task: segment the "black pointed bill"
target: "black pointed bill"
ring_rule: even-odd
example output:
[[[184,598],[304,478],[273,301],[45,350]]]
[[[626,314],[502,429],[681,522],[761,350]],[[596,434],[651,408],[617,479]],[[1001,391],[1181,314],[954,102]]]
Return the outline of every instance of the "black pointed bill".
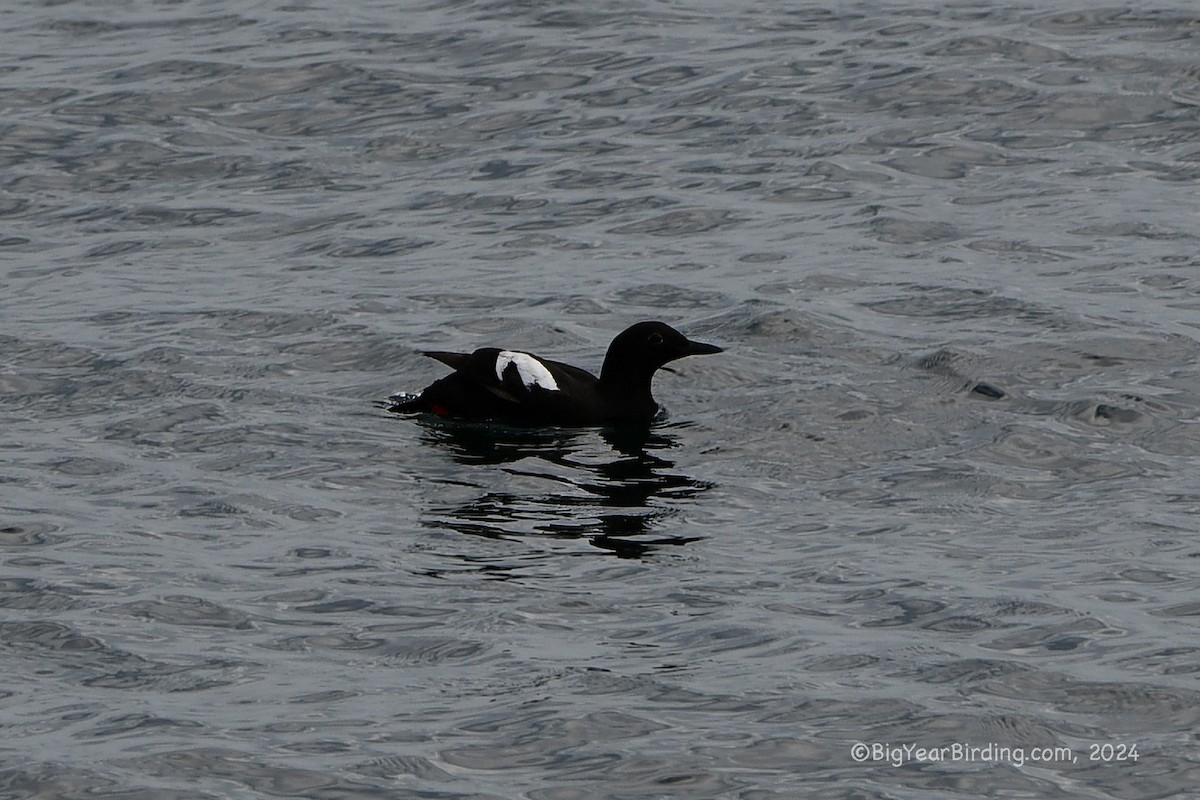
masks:
[[[689,340],[687,348],[684,355],[694,355],[713,354],[723,352],[723,348],[715,345],[699,342]]]

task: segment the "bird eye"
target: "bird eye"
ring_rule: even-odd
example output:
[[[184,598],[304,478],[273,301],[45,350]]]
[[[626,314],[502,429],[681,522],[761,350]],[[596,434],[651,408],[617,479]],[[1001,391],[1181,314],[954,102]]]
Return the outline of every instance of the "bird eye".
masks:
[[[657,332],[652,332],[647,338],[648,343],[652,346],[656,347],[662,345],[664,341],[662,334]]]

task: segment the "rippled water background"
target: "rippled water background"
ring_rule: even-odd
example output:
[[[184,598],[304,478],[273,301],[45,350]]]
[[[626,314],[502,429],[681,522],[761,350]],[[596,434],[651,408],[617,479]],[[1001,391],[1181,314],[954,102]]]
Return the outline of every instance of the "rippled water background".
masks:
[[[236,3],[19,3],[0,16],[0,707],[0,797],[309,798],[1156,798],[1188,795],[1200,781],[1200,541],[1200,344],[1200,16],[1191,0],[1126,4],[868,3]],[[671,416],[642,441],[589,431],[468,432],[391,418],[372,402],[444,374],[416,351],[510,345],[597,368],[609,338],[628,323],[657,317],[728,349],[656,379]],[[1075,761],[855,762],[853,743],[1068,748]],[[1139,760],[1106,759],[1102,745],[1137,745]]]

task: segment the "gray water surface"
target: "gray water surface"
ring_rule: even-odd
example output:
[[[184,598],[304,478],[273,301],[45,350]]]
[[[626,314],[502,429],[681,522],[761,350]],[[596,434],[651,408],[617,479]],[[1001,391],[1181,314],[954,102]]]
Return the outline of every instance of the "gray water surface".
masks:
[[[26,3],[8,9],[0,30],[0,717],[0,798],[129,798],[1160,798],[1189,796],[1199,781],[1200,256],[1200,15],[1184,0],[1094,8],[1088,4],[505,3]],[[391,417],[374,402],[445,374],[419,351],[504,345],[597,369],[612,335],[641,319],[662,319],[727,352],[683,361],[655,384],[669,417],[641,436],[596,430],[483,431]]]

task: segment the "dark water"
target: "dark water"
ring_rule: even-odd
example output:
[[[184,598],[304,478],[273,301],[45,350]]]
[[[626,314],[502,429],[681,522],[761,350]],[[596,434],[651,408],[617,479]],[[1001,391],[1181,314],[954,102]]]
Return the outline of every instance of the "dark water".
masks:
[[[229,2],[17,4],[3,14],[0,146],[0,798],[262,798],[1158,798],[1189,796],[1199,781],[1200,307],[1200,18],[1192,1],[1092,8],[1092,4],[477,3],[315,5]],[[416,351],[504,344],[596,368],[613,333],[639,319],[663,319],[728,352],[683,362],[655,385],[671,416],[640,439],[592,430],[491,433],[418,424],[383,415],[372,402],[443,374]]]

